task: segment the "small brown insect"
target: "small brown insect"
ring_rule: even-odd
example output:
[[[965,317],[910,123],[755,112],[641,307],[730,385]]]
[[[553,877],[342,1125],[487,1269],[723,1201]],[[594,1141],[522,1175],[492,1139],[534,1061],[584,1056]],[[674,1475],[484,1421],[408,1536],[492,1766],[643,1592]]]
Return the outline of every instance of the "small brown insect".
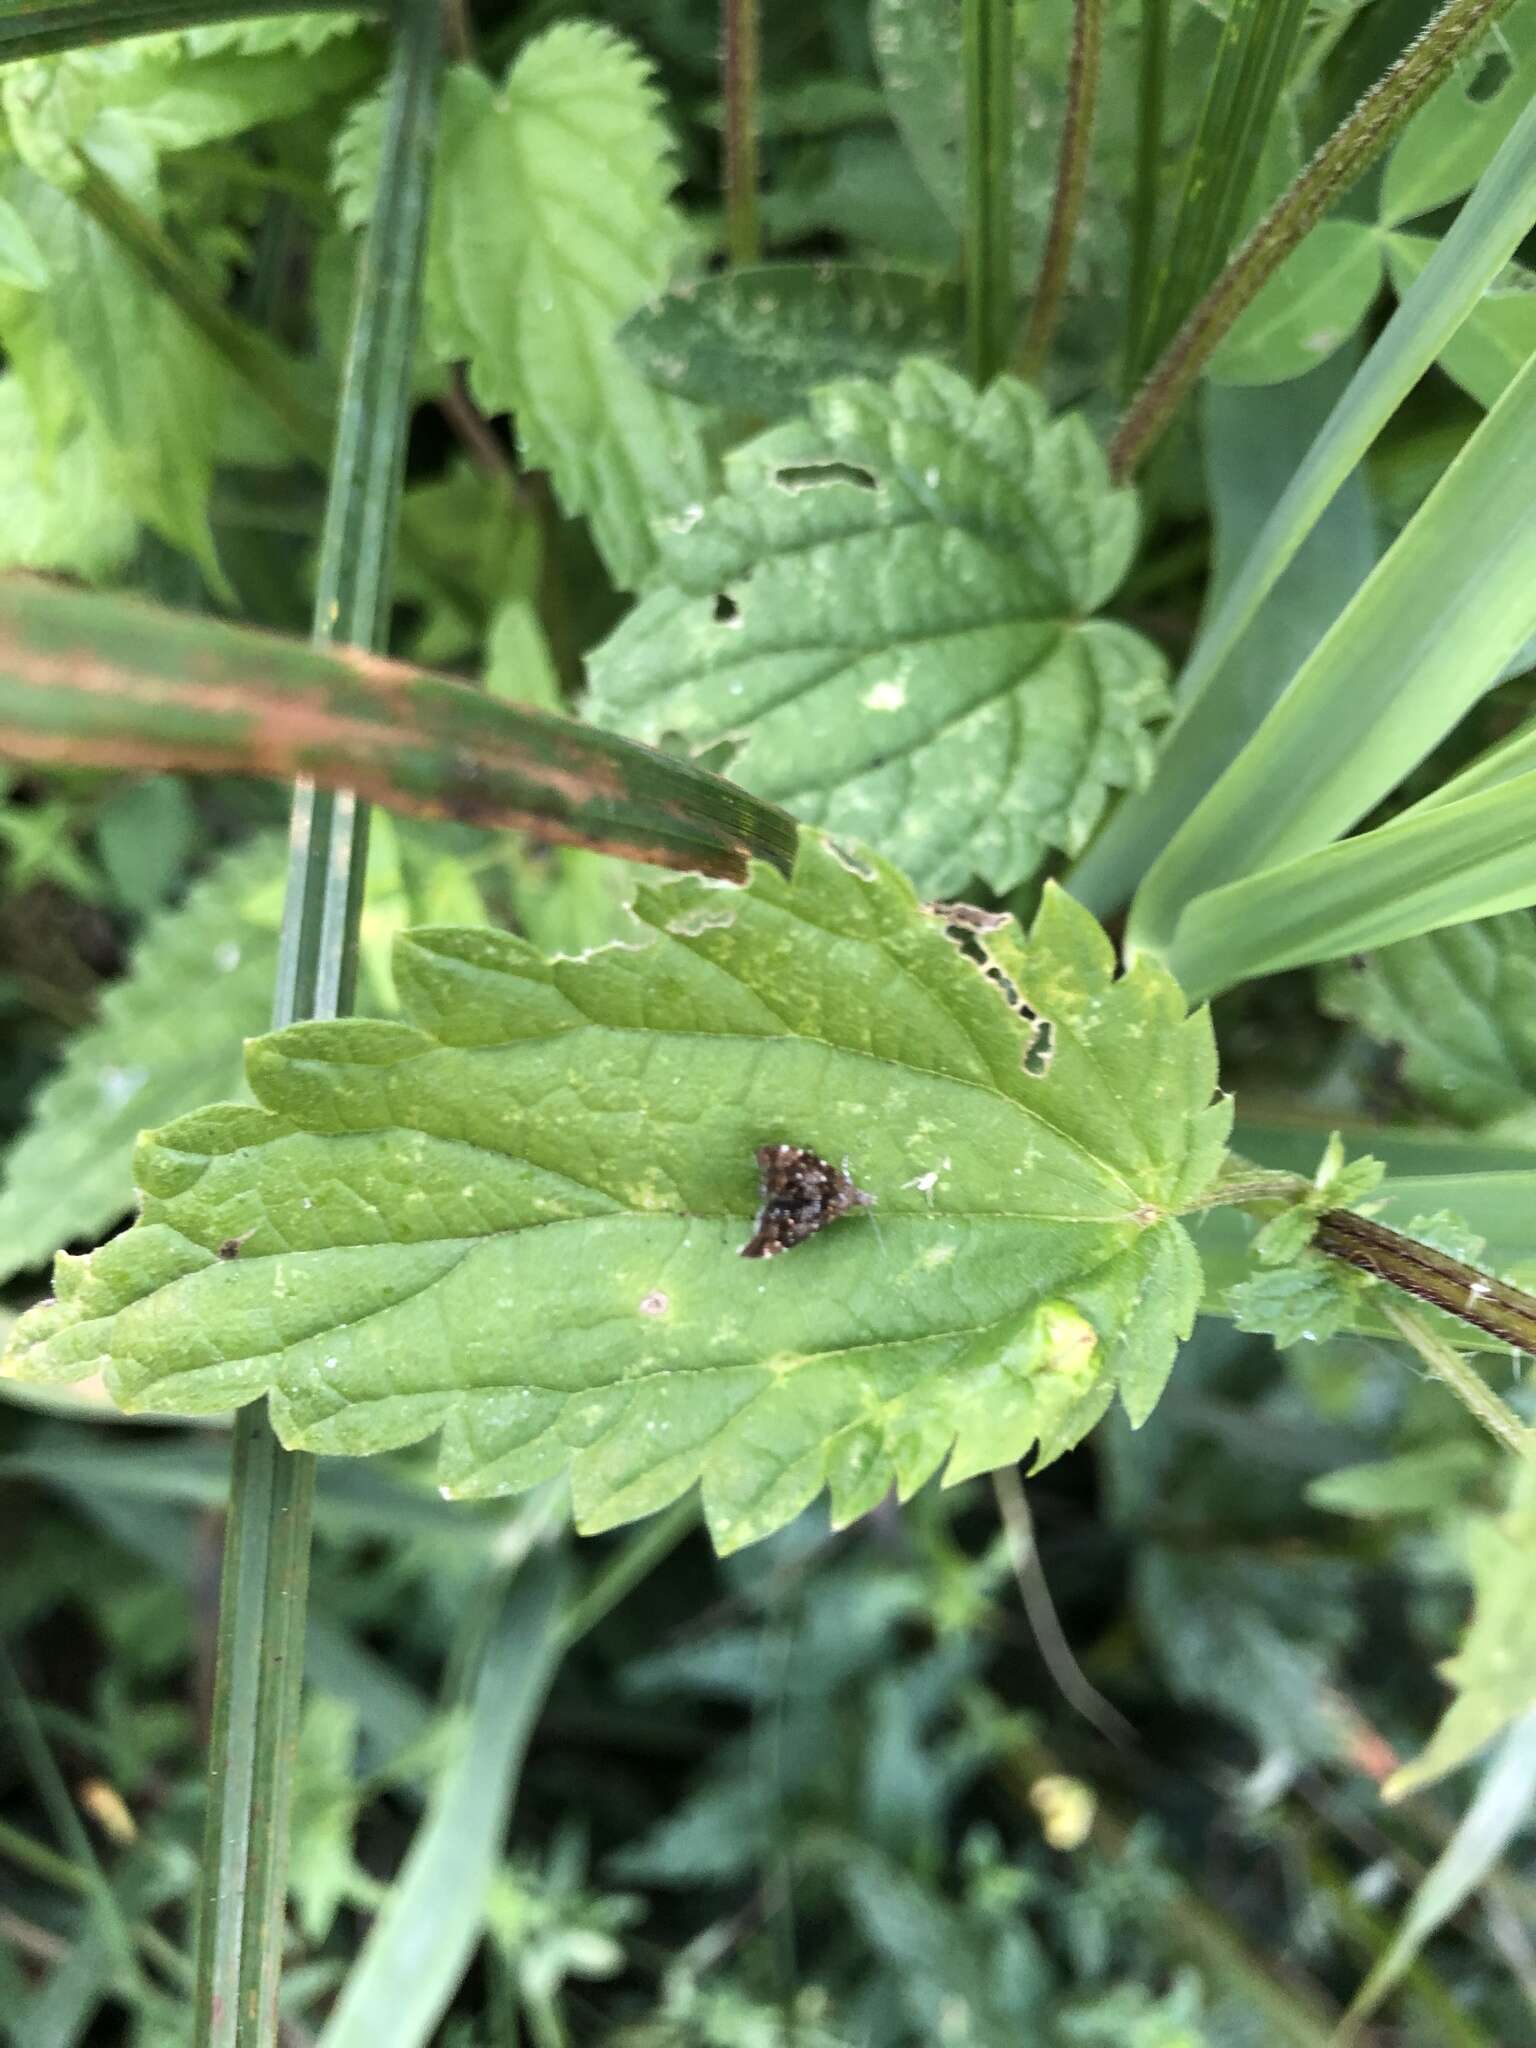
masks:
[[[239,1256],[244,1242],[244,1238],[230,1238],[223,1241],[217,1248],[217,1256],[222,1260],[233,1260]]]
[[[770,1258],[799,1244],[832,1222],[858,1208],[874,1206],[875,1196],[857,1187],[846,1168],[837,1170],[811,1150],[786,1143],[758,1146],[756,1156],[760,1177],[761,1205],[752,1237],[739,1254],[748,1258]]]

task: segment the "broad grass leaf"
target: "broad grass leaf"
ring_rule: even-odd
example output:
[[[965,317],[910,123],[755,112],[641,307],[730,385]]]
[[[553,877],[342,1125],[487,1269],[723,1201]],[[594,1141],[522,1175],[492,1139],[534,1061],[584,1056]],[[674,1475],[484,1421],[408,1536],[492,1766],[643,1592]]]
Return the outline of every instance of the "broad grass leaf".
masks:
[[[1505,1514],[1473,1518],[1466,1529],[1466,1557],[1473,1593],[1472,1613],[1459,1651],[1440,1668],[1457,1693],[1424,1752],[1389,1780],[1384,1790],[1390,1799],[1402,1799],[1460,1767],[1536,1704],[1536,1605],[1531,1598],[1531,1562],[1536,1553],[1536,1471],[1528,1462],[1516,1471],[1512,1498]]]
[[[904,357],[916,354],[953,360],[959,356],[964,311],[958,287],[920,274],[849,263],[759,264],[685,282],[633,314],[620,331],[620,346],[652,383],[694,400],[726,406],[767,421],[799,410],[813,387],[843,377],[892,375]]]
[[[1153,1407],[1200,1296],[1200,1262],[1176,1213],[1209,1186],[1224,1155],[1228,1105],[1212,1099],[1216,1065],[1209,1023],[1150,960],[1117,981],[1111,944],[1086,911],[1049,889],[1031,934],[945,924],[892,868],[807,835],[792,884],[759,867],[743,892],[693,879],[639,895],[642,944],[547,961],[522,941],[486,930],[422,930],[400,943],[395,972],[406,1021],[305,1024],[256,1042],[247,1064],[258,1107],[213,1107],[144,1140],[137,1165],[146,1203],[137,1227],[88,1259],[59,1262],[56,1299],[18,1325],[11,1358],[22,1377],[69,1379],[103,1368],[127,1408],[216,1411],[268,1392],[283,1440],[329,1453],[368,1453],[442,1432],[438,1476],[449,1491],[476,1496],[522,1489],[569,1469],[580,1525],[599,1530],[658,1509],[700,1479],[711,1530],[724,1549],[771,1532],[827,1486],[840,1523],[869,1510],[893,1484],[908,1495],[947,1458],[951,1480],[1077,1442],[1118,1392],[1137,1421]],[[778,1259],[741,1260],[758,1200],[754,1148],[769,1141],[802,1145],[848,1166],[879,1206],[835,1222]]]
[[[327,653],[313,645],[129,599],[17,578],[0,581],[0,757],[120,769],[126,764],[169,772],[226,775],[239,767],[269,778],[306,774],[324,787],[346,787],[396,810],[458,823],[526,827],[552,838],[741,880],[750,854],[764,856],[786,871],[793,864],[797,827],[787,814],[692,766],[571,720],[522,709],[449,678],[342,649]]]
[[[43,1261],[72,1240],[96,1235],[133,1206],[133,1145],[143,1126],[181,1114],[241,1085],[243,1040],[268,1022],[277,948],[276,924],[256,915],[282,876],[281,839],[264,837],[220,859],[180,905],[150,924],[123,979],[106,991],[98,1020],[73,1038],[59,1071],[41,1088],[24,1131],[8,1152],[0,1199],[0,1280]]]
[[[1148,724],[1167,706],[1162,656],[1129,628],[1090,616],[1115,592],[1135,548],[1135,497],[1110,486],[1101,453],[1080,419],[1051,419],[1034,391],[1006,377],[980,395],[942,366],[913,360],[887,385],[852,380],[815,393],[809,419],[770,430],[730,458],[727,494],[673,523],[662,544],[669,588],[644,599],[591,658],[594,721],[653,742],[677,740],[716,765],[727,747],[731,779],[814,822],[859,835],[905,867],[925,893],[956,891],[976,874],[1003,892],[1031,874],[1050,847],[1080,848],[1114,788],[1141,783],[1152,765]]]
[[[1329,1014],[1352,1021],[1381,1043],[1402,1049],[1401,1081],[1429,1107],[1455,1124],[1483,1128],[1499,1126],[1528,1137],[1536,1135],[1536,920],[1527,912],[1515,913],[1448,927],[1334,964],[1321,977],[1321,1004]]]
[[[667,285],[684,243],[684,224],[667,197],[677,177],[648,65],[630,44],[591,23],[560,23],[524,46],[500,87],[464,66],[445,77],[426,285],[429,333],[444,360],[467,360],[470,388],[488,414],[513,413],[524,460],[549,471],[565,509],[586,516],[612,576],[623,588],[639,587],[654,569],[653,519],[702,498],[711,481],[698,410],[652,388],[616,346],[621,321]]]

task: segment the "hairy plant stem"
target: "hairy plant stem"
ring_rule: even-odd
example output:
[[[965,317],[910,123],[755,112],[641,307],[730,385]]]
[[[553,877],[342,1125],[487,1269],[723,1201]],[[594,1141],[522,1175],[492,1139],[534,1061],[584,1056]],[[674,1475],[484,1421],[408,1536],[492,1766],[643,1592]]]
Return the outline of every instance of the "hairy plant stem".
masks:
[[[1523,1353],[1536,1357],[1536,1297],[1354,1211],[1331,1209],[1319,1216],[1314,1248],[1415,1297]]]
[[[1021,374],[1036,379],[1044,366],[1060,314],[1086,180],[1102,60],[1105,0],[1075,0],[1073,35],[1067,85],[1067,93],[1050,220],[1020,360]]]
[[[1135,167],[1123,376],[1126,389],[1133,384],[1149,313],[1160,189],[1170,22],[1170,0],[1143,0],[1139,33]]]
[[[1536,1297],[1358,1212],[1334,1207],[1319,1215],[1311,1248],[1423,1302],[1526,1355],[1536,1357]],[[1465,1359],[1417,1313],[1387,1291],[1376,1301],[1383,1315],[1484,1427],[1507,1447],[1523,1455],[1536,1454],[1536,1430],[1525,1427],[1489,1387],[1474,1364]],[[1273,1214],[1273,1205],[1295,1203],[1313,1189],[1313,1183],[1297,1175],[1254,1167],[1233,1155],[1229,1173],[1195,1208],[1233,1206]]]
[[[1383,151],[1474,42],[1508,10],[1514,0],[1448,0],[1443,9],[1361,101],[1252,230],[1174,336],[1125,413],[1109,446],[1110,469],[1118,481],[1131,475],[1166,428],[1214,350],[1261,287],[1324,214]]]
[[[759,0],[723,0],[722,83],[724,106],[724,169],[727,256],[734,267],[756,263],[762,250],[758,198],[758,153],[760,66]]]
[[[1525,1458],[1536,1454],[1536,1432],[1521,1424],[1469,1363],[1431,1327],[1417,1311],[1389,1297],[1380,1302],[1382,1312],[1408,1344],[1481,1426],[1512,1452]]]
[[[316,1460],[279,1446],[260,1402],[237,1417],[221,1593],[197,1966],[195,2048],[274,2048],[284,1931],[288,1834],[297,1739]],[[378,648],[385,640],[402,481],[430,177],[440,45],[438,0],[412,0],[399,16],[387,95],[378,202],[357,263],[354,318],[340,397],[315,602],[315,640]],[[367,807],[353,796],[300,783],[294,797],[288,892],[280,941],[274,1022],[341,1015],[351,1006],[367,845]]]
[[[964,0],[962,19],[967,204],[964,243],[968,369],[977,388],[983,388],[1008,360],[1012,315],[1012,126],[1015,70],[1014,0]]]

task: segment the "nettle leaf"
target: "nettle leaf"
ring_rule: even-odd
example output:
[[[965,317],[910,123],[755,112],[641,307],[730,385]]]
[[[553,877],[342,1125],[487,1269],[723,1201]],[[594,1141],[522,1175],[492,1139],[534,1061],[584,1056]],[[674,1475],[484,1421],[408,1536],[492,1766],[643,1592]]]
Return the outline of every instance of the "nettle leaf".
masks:
[[[207,344],[73,196],[19,163],[9,166],[0,182],[43,256],[51,281],[46,293],[0,289],[0,338],[21,381],[45,446],[84,432],[110,452],[117,490],[136,515],[197,558],[212,581],[219,577],[206,508],[222,406],[228,397],[229,375]],[[123,150],[108,166],[138,204],[157,216],[160,201],[153,163],[139,142],[122,135]]]
[[[181,1114],[241,1086],[243,1040],[268,1023],[277,950],[276,911],[285,851],[280,837],[264,837],[220,859],[180,905],[150,924],[125,976],[104,994],[99,1019],[72,1039],[60,1070],[41,1088],[24,1131],[8,1152],[0,1195],[0,1280],[43,1261],[73,1239],[95,1236],[133,1206],[133,1144],[144,1125]]]
[[[914,354],[958,359],[963,323],[963,301],[956,285],[919,274],[840,262],[752,265],[681,283],[631,316],[619,333],[620,346],[651,381],[690,398],[772,420],[801,409],[812,388],[841,377],[893,375],[904,357]]]
[[[685,240],[683,222],[667,197],[677,179],[648,64],[630,44],[591,23],[560,23],[525,45],[499,88],[472,68],[459,67],[445,78],[426,285],[429,332],[443,361],[466,360],[472,393],[489,414],[512,412],[525,461],[549,471],[564,507],[587,517],[611,573],[624,588],[640,586],[654,567],[653,519],[700,499],[709,488],[710,471],[697,410],[651,387],[616,346],[620,322],[664,287]]]
[[[24,291],[39,291],[46,289],[49,279],[47,266],[24,218],[10,202],[0,199],[0,284]]]
[[[188,150],[300,112],[322,98],[353,89],[377,64],[377,44],[356,35],[357,18],[325,16],[326,36],[302,55],[206,41],[206,32],[173,32],[18,62],[7,68],[0,93],[13,145],[36,171],[68,186],[78,180],[71,152],[76,144],[91,152],[125,130],[156,152]]]
[[[663,535],[663,567],[673,587],[644,599],[591,658],[593,720],[650,741],[677,740],[717,764],[728,747],[731,778],[797,813],[874,842],[932,894],[957,889],[978,874],[1001,893],[1031,874],[1050,847],[1078,850],[1100,817],[1110,789],[1139,784],[1151,768],[1148,722],[1167,708],[1164,662],[1152,645],[1122,625],[1087,617],[1115,591],[1134,552],[1137,513],[1132,492],[1111,488],[1102,455],[1080,419],[1051,419],[1034,391],[1006,377],[981,394],[940,365],[912,361],[887,386],[852,380],[815,393],[809,419],[770,430],[729,459],[728,492]]]
[[[1510,1125],[1536,1131],[1536,918],[1516,912],[1441,929],[1331,966],[1321,974],[1320,999],[1326,1012],[1357,1024],[1372,1037],[1402,1050],[1401,1078],[1409,1089],[1440,1115],[1466,1126]]]
[[[1512,1723],[1536,1706],[1536,1606],[1530,1598],[1532,1557],[1536,1554],[1536,1469],[1527,1461],[1517,1465],[1511,1502],[1504,1515],[1472,1518],[1467,1527],[1466,1554],[1474,1597],[1471,1618],[1459,1651],[1439,1668],[1457,1692],[1423,1754],[1388,1780],[1385,1795],[1394,1800],[1408,1796],[1467,1762]]]
[[[894,1483],[908,1495],[946,1459],[949,1480],[1077,1442],[1118,1392],[1135,1421],[1151,1411],[1201,1295],[1200,1261],[1176,1213],[1210,1186],[1223,1158],[1229,1106],[1212,1098],[1216,1063],[1209,1023],[1150,959],[1117,980],[1112,946],[1088,913],[1051,888],[1029,936],[928,911],[896,870],[807,835],[792,884],[761,868],[744,892],[692,878],[638,896],[640,944],[547,961],[521,940],[487,930],[420,930],[398,946],[395,976],[406,1021],[306,1024],[255,1042],[247,1065],[258,1107],[206,1109],[142,1141],[140,1222],[89,1259],[59,1261],[56,1299],[18,1324],[10,1364],[24,1378],[72,1379],[106,1368],[116,1399],[135,1410],[209,1413],[267,1393],[284,1442],[330,1453],[369,1453],[442,1431],[438,1477],[456,1495],[517,1491],[569,1469],[580,1526],[600,1530],[659,1508],[700,1479],[712,1533],[727,1550],[772,1531],[828,1486],[839,1523],[869,1510]],[[755,1147],[780,1141],[843,1161],[877,1200],[768,1261],[740,1258],[758,1203]]]
[[[1283,1349],[1304,1342],[1320,1341],[1356,1326],[1362,1293],[1370,1282],[1320,1254],[1303,1252],[1293,1265],[1259,1272],[1229,1289],[1225,1303],[1238,1329],[1271,1336]]]
[[[0,567],[67,570],[94,581],[123,567],[136,545],[138,525],[122,499],[110,454],[99,435],[87,426],[79,427],[52,450],[43,447],[27,396],[16,376],[0,376]]]
[[[1212,360],[1209,373],[1219,382],[1241,385],[1262,385],[1288,381],[1307,373],[1341,346],[1358,327],[1382,285],[1382,249],[1375,227],[1343,219],[1321,222],[1268,279]]]
[[[1472,188],[1494,157],[1536,91],[1536,7],[1527,0],[1518,0],[1484,41],[1473,60],[1460,66],[1409,121],[1388,162],[1382,185],[1380,217],[1390,227],[1430,212]]]

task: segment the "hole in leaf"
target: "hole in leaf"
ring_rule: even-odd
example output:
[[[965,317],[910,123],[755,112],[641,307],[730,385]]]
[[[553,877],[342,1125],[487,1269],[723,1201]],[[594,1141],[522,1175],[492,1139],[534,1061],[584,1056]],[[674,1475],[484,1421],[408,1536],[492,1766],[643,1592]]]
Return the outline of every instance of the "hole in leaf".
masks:
[[[1467,87],[1467,99],[1474,104],[1483,104],[1495,98],[1508,82],[1513,72],[1513,61],[1507,46],[1497,46],[1488,50],[1470,77]]]
[[[831,461],[826,463],[787,466],[774,472],[774,482],[781,488],[790,493],[842,483],[870,490],[878,489],[877,478],[869,471],[853,464]]]
[[[986,911],[965,903],[931,903],[928,910],[943,921],[946,938],[975,966],[1021,1020],[1035,1026],[1020,1056],[1023,1069],[1031,1078],[1043,1078],[1049,1069],[1054,1051],[1054,1026],[1038,1013],[988,949],[985,935],[1012,922],[1009,914]]]
[[[1036,1019],[1035,1031],[1022,1056],[1023,1071],[1031,1078],[1043,1078],[1048,1073],[1054,1053],[1054,1027],[1049,1019],[1041,1017]]]
[[[717,593],[714,600],[712,616],[717,623],[726,624],[738,624],[741,617],[740,607],[726,592]]]

